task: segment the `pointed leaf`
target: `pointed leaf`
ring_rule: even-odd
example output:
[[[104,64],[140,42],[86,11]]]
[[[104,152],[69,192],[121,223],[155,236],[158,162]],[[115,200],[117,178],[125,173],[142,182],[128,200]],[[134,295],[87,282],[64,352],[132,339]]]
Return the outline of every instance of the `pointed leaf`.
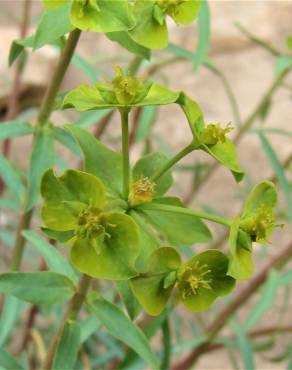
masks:
[[[134,350],[136,352],[145,360],[150,364],[152,369],[158,369],[158,364],[157,359],[150,346],[145,336],[141,330],[117,307],[109,302],[103,299],[99,299],[90,303],[90,307],[92,311],[102,323],[106,328],[110,334],[118,339]]]
[[[0,348],[0,368],[4,370],[22,370],[24,369],[9,353],[4,350],[5,349]]]
[[[66,276],[52,272],[14,272],[12,273],[6,273],[0,274],[0,292],[16,297],[22,300],[37,304],[53,304],[62,302],[74,294],[74,286],[71,280],[66,277]]]
[[[7,122],[1,123],[0,140],[22,136],[28,135],[33,133],[33,129],[31,125],[27,122],[15,121],[10,121],[12,122]]]

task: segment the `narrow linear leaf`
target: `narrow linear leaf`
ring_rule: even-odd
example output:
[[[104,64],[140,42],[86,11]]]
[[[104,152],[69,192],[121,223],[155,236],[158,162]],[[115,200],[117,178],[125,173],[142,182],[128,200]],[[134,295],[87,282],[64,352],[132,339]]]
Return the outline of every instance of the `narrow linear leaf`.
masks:
[[[207,56],[208,51],[209,47],[210,37],[210,15],[209,6],[207,0],[203,0],[201,6],[198,19],[199,37],[198,46],[193,58],[194,62],[194,69],[197,70],[201,64],[203,64]]]
[[[144,108],[141,115],[135,139],[136,142],[140,142],[144,140],[149,137],[154,123],[157,116],[158,107],[154,106],[150,106]]]
[[[6,186],[11,192],[13,194],[15,194],[19,202],[23,202],[25,192],[25,188],[21,178],[19,174],[5,157],[0,153],[0,170],[1,176]]]
[[[30,162],[28,178],[28,194],[26,206],[26,211],[30,210],[36,203],[38,201],[40,192],[40,183],[43,173],[55,163],[55,149],[53,132],[52,127],[49,126],[38,132],[34,140]]]
[[[18,314],[21,309],[24,305],[24,303],[17,299],[13,297],[6,297],[4,303],[2,310],[0,325],[0,347],[2,347],[5,343],[12,331],[16,321],[18,318]]]
[[[138,316],[141,311],[141,307],[135,296],[133,294],[128,281],[124,280],[126,281],[117,281],[116,283],[118,291],[126,308],[130,318],[133,320]]]
[[[80,157],[82,156],[81,151],[79,146],[70,134],[65,130],[59,127],[54,127],[53,131],[54,137],[55,139],[67,148],[73,153],[77,156]]]
[[[3,349],[0,348],[0,367],[6,370],[23,370],[23,367],[7,352]]]
[[[109,302],[103,299],[99,299],[94,301],[89,305],[92,311],[102,323],[106,328],[110,334],[120,340],[131,348],[135,351],[145,360],[151,365],[153,369],[158,369],[158,364],[157,359],[148,342],[145,336],[141,330],[117,307]]]
[[[52,272],[13,272],[11,273],[6,273],[0,274],[0,292],[9,295],[16,297],[22,300],[37,304],[53,304],[62,302],[74,294],[74,285],[72,281],[63,275]]]
[[[33,129],[31,125],[27,122],[12,121],[10,122],[1,123],[0,138],[0,140],[22,136],[28,135],[33,133]]]
[[[290,223],[292,223],[292,203],[291,188],[288,179],[287,179],[277,155],[266,136],[261,133],[258,133],[261,143],[266,154],[278,179],[279,183],[280,186],[284,194],[284,196],[286,204],[288,216]]]
[[[90,111],[82,113],[80,118],[72,124],[79,126],[80,127],[81,127],[85,128],[93,125],[98,124],[99,121],[109,113],[112,111],[109,109],[104,109],[102,110]]]
[[[40,254],[44,259],[46,263],[51,271],[65,275],[70,279],[76,283],[78,278],[74,270],[71,266],[69,262],[60,254],[54,246],[42,238],[31,231],[26,230],[21,233],[34,247]]]
[[[80,345],[80,327],[78,323],[74,322],[66,322],[60,341],[57,348],[53,363],[53,370],[70,370],[74,369],[78,354]]]

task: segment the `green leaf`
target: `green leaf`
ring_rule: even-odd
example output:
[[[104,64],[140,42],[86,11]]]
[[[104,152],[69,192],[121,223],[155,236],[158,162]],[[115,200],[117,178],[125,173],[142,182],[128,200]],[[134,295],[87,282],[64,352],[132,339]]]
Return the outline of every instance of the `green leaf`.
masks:
[[[276,59],[275,72],[276,77],[278,77],[284,72],[292,68],[292,56],[281,56]]]
[[[49,269],[54,272],[62,274],[66,276],[74,282],[77,282],[78,277],[74,270],[64,256],[60,254],[54,246],[42,238],[31,231],[26,230],[21,233],[33,246],[40,254],[45,261]]]
[[[250,311],[244,323],[244,327],[245,331],[249,331],[254,327],[267,311],[275,302],[277,292],[279,287],[279,283],[282,277],[275,271],[271,271],[267,280],[263,288],[260,296],[258,301]]]
[[[53,129],[53,133],[55,140],[56,140],[66,147],[76,155],[76,156],[81,157],[82,155],[80,148],[74,139],[67,130],[62,129],[64,128],[58,127],[54,127]]]
[[[145,59],[150,60],[150,50],[137,43],[131,38],[127,32],[109,32],[111,33],[106,33],[107,38],[114,42],[116,42],[124,48],[133,53]]]
[[[11,334],[12,331],[15,326],[15,324],[19,317],[19,313],[20,309],[24,306],[24,303],[13,297],[11,297],[7,296],[4,301],[3,308],[2,306],[2,311],[0,323],[0,348],[3,347],[6,342]],[[0,363],[1,365],[1,361],[0,359]]]
[[[113,280],[125,280],[137,275],[135,268],[135,262],[139,254],[140,250],[138,228],[130,216],[118,213],[111,213],[107,215],[107,223],[115,226],[107,228],[106,232],[110,234],[110,237],[105,236],[104,240],[98,244],[98,251],[89,243],[87,239],[81,239],[76,241],[71,250],[70,258],[75,267],[82,272],[97,278]]]
[[[31,36],[23,39],[15,40],[14,39],[11,45],[9,53],[8,62],[9,66],[11,66],[16,59],[20,56],[26,47],[33,47],[34,43],[34,36]]]
[[[139,302],[148,313],[155,316],[161,313],[165,307],[170,296],[176,281],[176,274],[173,279],[166,287],[165,284],[167,277],[178,269],[181,263],[181,259],[179,254],[174,248],[168,247],[161,247],[152,253],[150,256],[144,273],[130,280],[132,289]]]
[[[31,125],[27,122],[19,121],[20,120],[16,120],[12,121],[1,123],[0,140],[22,136],[28,135],[33,133],[33,129]]]
[[[83,113],[79,119],[73,123],[73,124],[83,128],[85,128],[95,124],[98,124],[100,120],[106,116],[107,114],[111,112],[111,110],[103,109],[105,110],[91,111]]]
[[[59,342],[56,351],[53,362],[53,370],[70,370],[74,369],[80,347],[80,337],[81,333],[80,326],[77,322],[66,322]]]
[[[68,4],[68,0],[42,0],[43,3],[45,7],[50,8],[48,9],[54,8],[58,8],[56,7],[64,6],[67,2]]]
[[[130,287],[129,282],[130,281],[117,281],[116,284],[118,291],[127,310],[129,316],[133,321],[139,315],[141,311],[141,307],[133,293]]]
[[[137,163],[133,166],[133,180],[138,180],[144,177],[151,178],[153,174],[168,162],[168,158],[164,154],[157,152],[153,152],[146,155],[139,159]],[[168,170],[156,181],[154,191],[155,189],[155,195],[162,195],[168,191],[171,186],[173,182],[172,174],[170,170]]]
[[[106,328],[110,334],[118,339],[134,350],[136,352],[145,360],[150,364],[152,369],[158,369],[158,363],[157,359],[150,346],[145,336],[141,330],[126,316],[124,314],[119,308],[107,301],[103,299],[99,299],[90,303],[90,307],[92,311],[102,323]]]
[[[197,254],[181,266],[177,274],[177,285],[180,293],[180,297],[185,307],[192,312],[198,312],[206,310],[214,301],[217,297],[229,294],[235,285],[235,281],[232,277],[227,276],[228,262],[228,258],[220,250],[211,249],[204,252]]]
[[[286,176],[282,166],[278,158],[276,153],[268,140],[263,134],[259,133],[259,137],[264,150],[269,159],[278,180],[285,199],[288,216],[291,224],[292,222],[292,200],[291,189],[290,184]],[[269,193],[270,193],[265,201],[269,200],[269,204],[272,208],[276,205],[277,199],[277,195],[273,184],[269,183],[271,187]]]
[[[129,214],[134,220],[138,228],[139,237],[140,243],[140,253],[136,262],[136,264],[138,271],[145,271],[145,265],[151,253],[158,248],[161,244],[161,242],[151,226],[139,213],[134,210],[130,210]]]
[[[153,9],[155,4],[155,0],[140,0],[134,2],[134,14],[136,21],[136,25],[133,29],[129,31],[129,35],[133,38],[134,41],[143,46],[150,49],[158,49],[166,47],[168,42],[168,32],[166,23],[164,21],[161,25],[153,16]]]
[[[198,20],[198,25],[199,39],[197,49],[195,54],[194,55],[194,66],[195,70],[197,70],[201,64],[205,62],[209,48],[210,40],[210,15],[209,6],[207,0],[202,0],[202,4],[200,10]]]
[[[97,73],[96,68],[95,68],[89,63],[88,63],[86,59],[75,53],[72,58],[72,63],[76,66],[93,82],[95,82],[97,78]]]
[[[157,116],[157,107],[155,106],[150,106],[144,108],[141,114],[136,134],[135,141],[135,142],[139,142],[143,141],[150,136],[151,131]]]
[[[6,370],[23,370],[24,368],[7,352],[4,349],[0,348],[0,365],[1,369]]]
[[[157,229],[158,229],[171,245],[176,246],[190,246],[196,243],[205,243],[211,241],[212,237],[210,232],[206,225],[197,216],[191,215],[187,215],[176,213],[175,210],[172,212],[167,212],[157,209],[147,210],[147,204],[145,204],[145,208],[143,205],[139,206],[139,211],[141,210],[151,224]],[[174,197],[163,197],[154,199],[151,204],[157,204],[168,205],[186,208],[179,199]]]
[[[28,179],[28,192],[27,199],[25,207],[26,211],[30,210],[37,202],[39,197],[40,191],[40,186],[41,178],[44,172],[55,163],[55,149],[53,131],[50,125],[36,133],[33,145],[32,150],[30,161]]]
[[[232,321],[231,319],[231,326],[233,330],[236,333],[237,337],[237,341],[236,339],[237,344],[242,356],[244,364],[244,369],[253,370],[255,369],[254,365],[253,352],[251,344],[247,334],[246,333],[242,326],[238,322],[233,319]]]
[[[103,182],[107,189],[111,191],[114,195],[118,196],[122,194],[122,159],[120,153],[115,152],[107,148],[99,141],[93,138],[91,134],[81,128],[71,125],[64,126],[73,136],[79,145],[83,153],[84,159],[84,170],[93,174],[99,178]]]
[[[238,280],[250,278],[253,272],[253,264],[252,255],[251,251],[247,250],[240,242],[238,236],[239,238],[239,226],[241,221],[240,217],[236,217],[233,221],[230,228],[229,244],[230,250],[230,260],[227,274]]]
[[[17,198],[20,203],[24,200],[25,188],[21,178],[19,174],[12,166],[8,160],[0,153],[0,169],[1,177],[3,180],[7,188],[11,190],[13,195],[15,194]]]
[[[37,49],[45,45],[53,42],[74,29],[70,21],[69,16],[71,6],[70,2],[64,6],[48,9],[44,13],[37,27],[36,32],[34,39],[34,49]]]
[[[74,1],[72,7],[70,18],[73,25],[77,28],[83,30],[87,30],[95,32],[104,32],[125,31],[133,27],[135,23],[133,16],[129,8],[128,0],[119,0],[113,1],[103,0],[99,0],[96,2],[88,2],[85,4],[79,1]]]
[[[53,304],[62,302],[71,297],[74,293],[74,286],[71,280],[66,277],[66,276],[52,272],[15,272],[11,273],[6,273],[0,274],[0,292],[9,295],[11,295],[20,299],[26,301],[36,304]]]

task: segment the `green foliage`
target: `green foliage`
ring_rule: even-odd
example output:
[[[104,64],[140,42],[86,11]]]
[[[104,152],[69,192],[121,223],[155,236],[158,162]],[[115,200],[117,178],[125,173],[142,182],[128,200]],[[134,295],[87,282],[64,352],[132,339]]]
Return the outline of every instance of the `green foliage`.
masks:
[[[37,304],[53,304],[62,302],[70,297],[74,294],[74,286],[72,281],[64,275],[52,272],[15,272],[11,273],[6,273],[0,274],[0,292],[9,295],[11,295],[25,301]]]
[[[110,334],[120,340],[140,355],[144,359],[150,364],[153,369],[158,369],[158,363],[155,355],[151,349],[147,340],[145,336],[141,330],[126,316],[123,313],[119,308],[107,301],[103,299],[94,299],[90,304],[90,308],[93,312],[106,328]]]

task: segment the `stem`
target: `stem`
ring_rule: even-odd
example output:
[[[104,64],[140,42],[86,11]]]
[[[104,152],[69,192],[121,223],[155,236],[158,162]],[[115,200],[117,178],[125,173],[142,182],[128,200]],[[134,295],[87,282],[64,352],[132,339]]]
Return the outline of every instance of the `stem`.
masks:
[[[29,228],[31,221],[33,213],[33,209],[31,209],[31,210],[25,213],[21,216],[20,220],[16,234],[16,239],[12,254],[12,257],[10,265],[10,271],[18,271],[20,268],[22,258],[24,250],[25,245],[25,241],[26,239],[22,236],[21,232],[24,230]]]
[[[126,109],[120,109],[121,120],[122,130],[122,144],[123,166],[123,196],[125,200],[127,200],[129,195],[130,172],[129,150],[129,138],[128,121],[128,117],[129,111]]]
[[[281,267],[287,263],[292,257],[292,243],[290,243],[269,261],[249,282],[235,297],[228,305],[222,308],[222,309],[208,327],[206,334],[208,336],[208,340],[192,350],[189,355],[188,355],[172,368],[171,370],[183,370],[191,368],[201,355],[208,350],[210,344],[221,330],[227,323],[229,319],[239,308],[244,306],[244,304],[258,289],[266,280],[271,269]]]
[[[140,67],[143,61],[143,60],[144,59],[139,56],[135,56],[131,62],[129,66],[129,70],[131,74],[132,75],[134,76],[136,74]]]
[[[186,147],[178,153],[172,158],[162,167],[157,171],[154,174],[151,178],[150,180],[154,182],[158,180],[165,172],[171,168],[179,161],[184,157],[190,153],[196,148],[194,144],[192,143]]]
[[[37,120],[37,125],[42,126],[46,123],[53,109],[54,104],[56,95],[63,80],[63,78],[73,55],[79,39],[81,32],[79,29],[75,29],[70,33],[66,43],[66,45],[60,57],[58,65],[53,76],[50,84],[46,92],[45,96],[41,105]]]
[[[84,274],[81,278],[78,286],[77,291],[71,300],[67,311],[64,316],[63,320],[59,328],[54,337],[44,365],[44,370],[52,370],[53,361],[57,347],[63,333],[64,328],[67,321],[75,321],[84,302],[85,301],[87,292],[90,286],[91,280],[92,278]]]
[[[76,29],[70,33],[64,49],[60,57],[59,62],[57,66],[53,76],[50,84],[47,89],[46,93],[43,99],[37,120],[37,126],[43,126],[47,121],[52,111],[54,104],[55,98],[73,54],[80,36],[81,31]],[[20,219],[19,225],[17,230],[16,241],[13,250],[12,254],[12,258],[10,267],[11,271],[18,271],[20,267],[26,240],[21,234],[22,230],[30,228],[31,218],[32,220],[33,209],[32,209],[22,215]]]
[[[227,220],[224,218],[220,216],[207,213],[208,212],[199,211],[187,208],[169,205],[161,204],[150,203],[146,203],[136,207],[143,211],[154,211],[171,212],[186,215],[194,216],[211,221],[217,223],[230,227],[231,225],[231,221]]]

